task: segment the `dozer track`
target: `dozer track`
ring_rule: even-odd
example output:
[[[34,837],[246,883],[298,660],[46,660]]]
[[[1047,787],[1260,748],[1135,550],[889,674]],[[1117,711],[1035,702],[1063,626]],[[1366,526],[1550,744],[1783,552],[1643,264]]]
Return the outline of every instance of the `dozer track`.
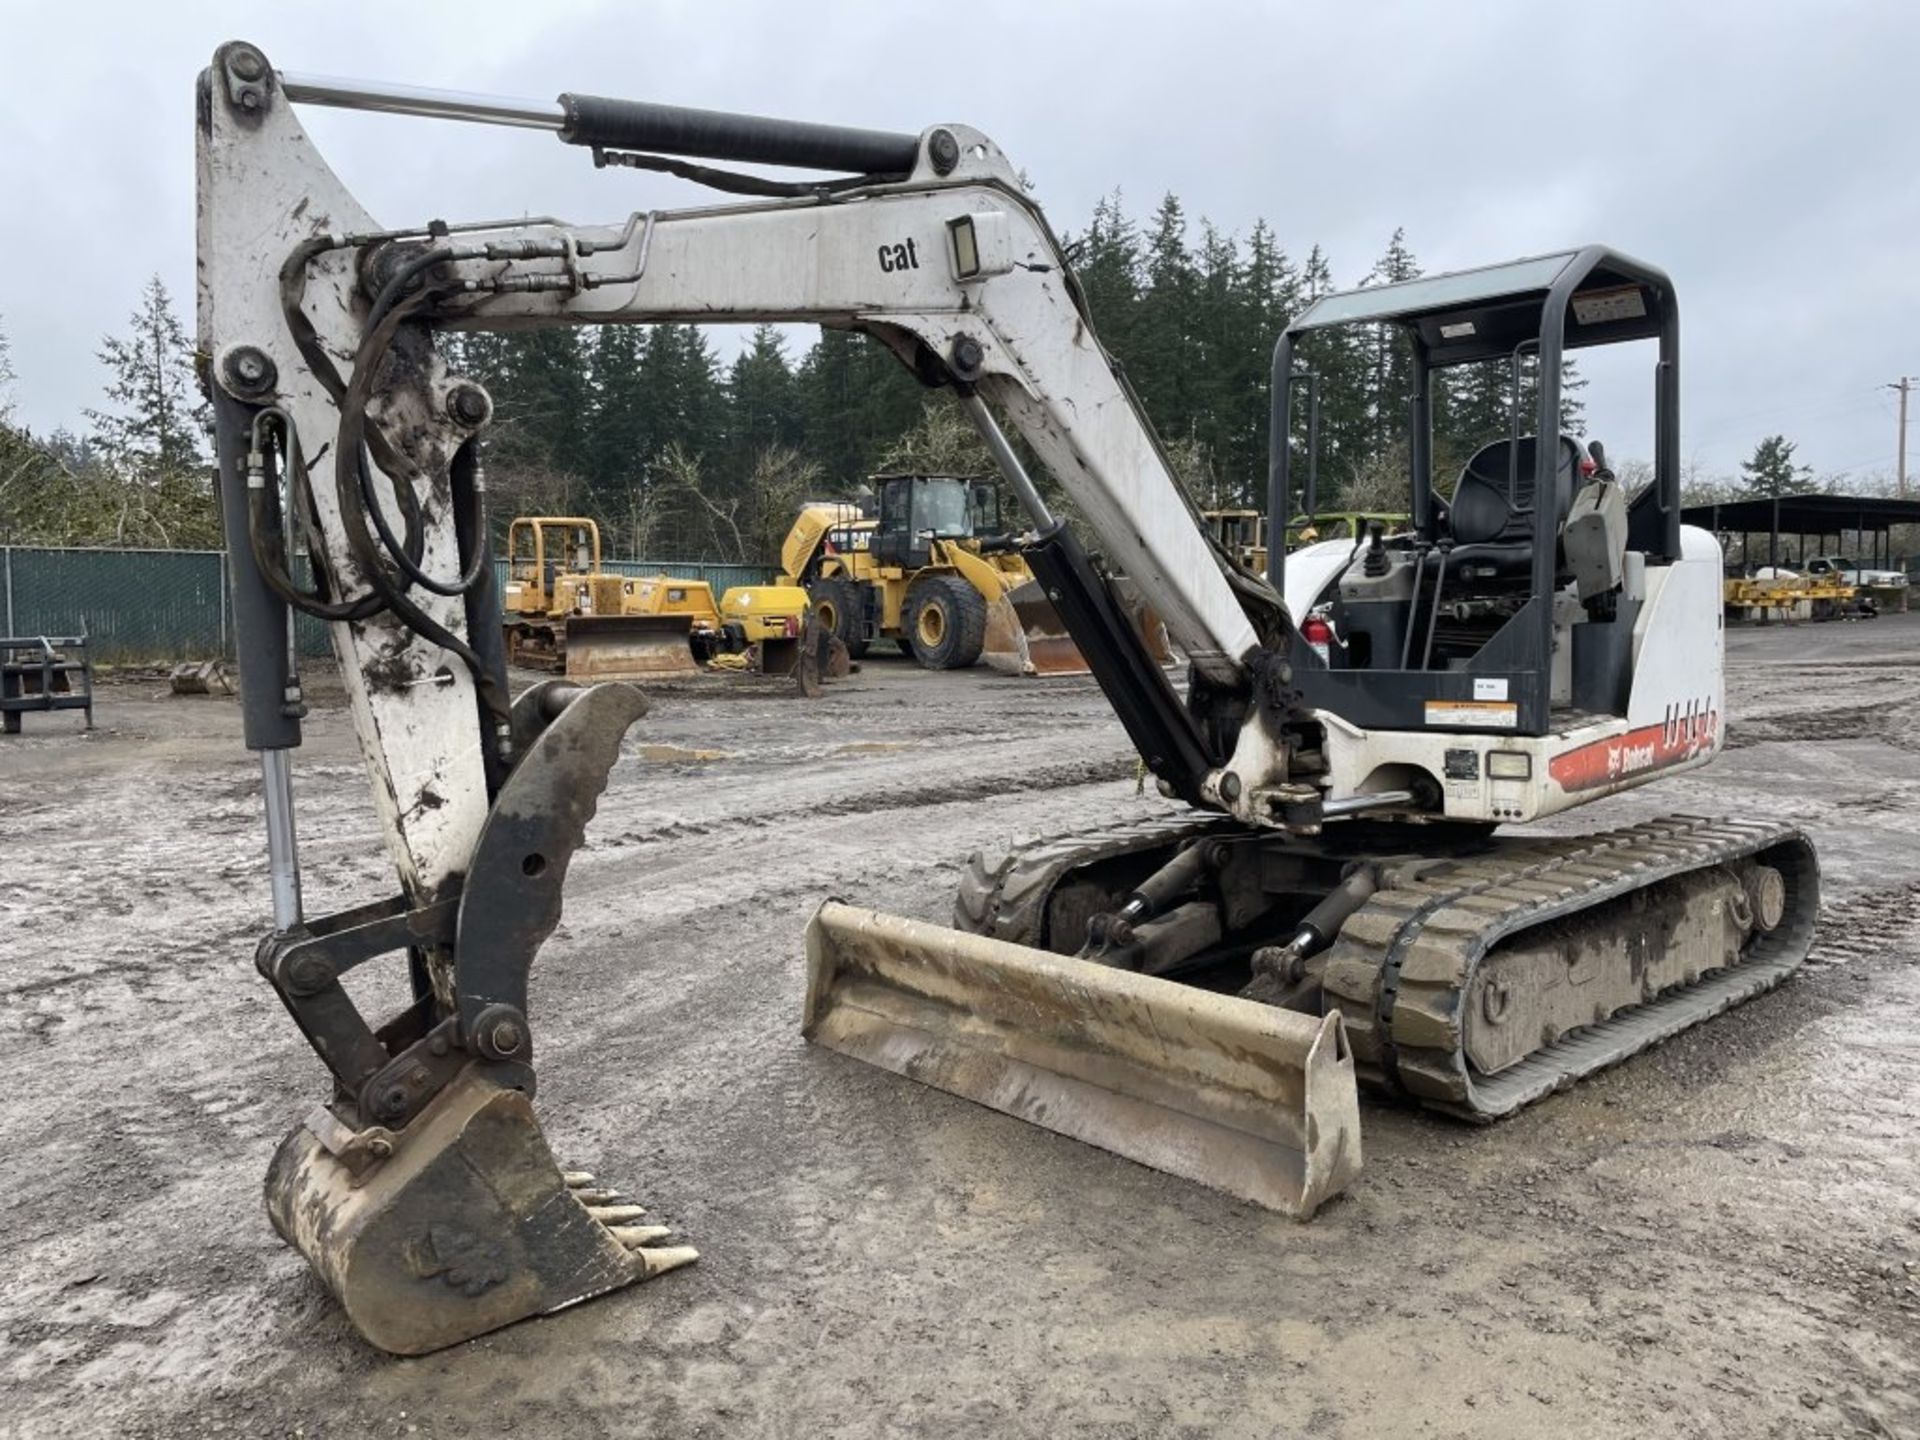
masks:
[[[1818,914],[1818,868],[1810,843],[1795,827],[1676,816],[1582,837],[1508,841],[1420,880],[1378,892],[1343,928],[1328,957],[1323,979],[1328,1003],[1343,1010],[1361,1081],[1416,1098],[1423,1106],[1475,1121],[1492,1121],[1776,986],[1804,961]],[[1759,861],[1779,872],[1785,889],[1781,919],[1770,931],[1756,931],[1734,962],[1556,1037],[1494,1075],[1480,1073],[1468,1058],[1468,1007],[1478,971],[1496,947],[1603,906],[1742,861]]]
[[[1792,826],[1672,817],[1579,837],[1496,838],[1401,875],[1350,917],[1324,959],[1324,1005],[1341,1010],[1361,1082],[1457,1117],[1489,1122],[1775,986],[1805,960],[1818,912],[1818,869],[1811,844]],[[1244,832],[1232,821],[1185,814],[1040,839],[1006,852],[973,855],[959,885],[956,927],[1020,944],[1071,952],[1079,942],[1081,917],[1070,893],[1076,877],[1170,853],[1192,838]],[[1602,1002],[1576,1025],[1545,1025],[1522,1055],[1485,1074],[1471,1062],[1476,1025],[1467,1007],[1506,994],[1483,967],[1488,958],[1551,936],[1577,956],[1583,912],[1591,927],[1611,904],[1638,908],[1633,919],[1618,927],[1637,990],[1626,1003]],[[1644,936],[1679,913],[1744,902],[1728,868],[1757,863],[1779,872],[1781,916],[1771,930],[1755,928],[1733,963],[1699,964],[1684,956],[1668,962],[1665,980]]]

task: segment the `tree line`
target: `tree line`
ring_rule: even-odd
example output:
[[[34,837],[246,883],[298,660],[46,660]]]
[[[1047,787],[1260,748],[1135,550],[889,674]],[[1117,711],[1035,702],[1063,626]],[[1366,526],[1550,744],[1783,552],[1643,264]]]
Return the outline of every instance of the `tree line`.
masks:
[[[761,325],[724,364],[699,326],[660,325],[446,335],[451,364],[487,384],[497,406],[485,456],[496,525],[517,513],[586,514],[600,521],[613,555],[771,562],[795,506],[806,497],[853,497],[869,476],[893,469],[990,471],[987,455],[946,397],[930,393],[880,345],[856,334],[826,329],[798,356],[781,329]],[[1099,333],[1141,399],[1183,483],[1203,507],[1264,506],[1272,345],[1288,319],[1337,286],[1333,259],[1317,244],[1296,259],[1263,220],[1240,238],[1203,219],[1193,225],[1176,195],[1136,220],[1117,192],[1101,200],[1067,249]],[[204,547],[221,543],[191,345],[157,276],[145,288],[125,334],[103,341],[104,396],[82,429],[37,436],[15,424],[7,404],[12,367],[0,332],[0,539],[26,543]],[[1319,479],[1323,508],[1404,509],[1408,503],[1405,429],[1412,361],[1400,336],[1375,327],[1312,334],[1299,359],[1319,376]],[[1445,370],[1435,383],[1436,478],[1452,476],[1477,445],[1509,433],[1515,380],[1504,363]],[[1783,436],[1764,440],[1741,481],[1712,482],[1743,494],[1809,481]],[[1396,229],[1382,255],[1346,283],[1387,284],[1422,273],[1403,231]],[[1563,378],[1563,427],[1579,432],[1583,380],[1571,365]],[[1520,376],[1520,403],[1532,412],[1534,376]]]

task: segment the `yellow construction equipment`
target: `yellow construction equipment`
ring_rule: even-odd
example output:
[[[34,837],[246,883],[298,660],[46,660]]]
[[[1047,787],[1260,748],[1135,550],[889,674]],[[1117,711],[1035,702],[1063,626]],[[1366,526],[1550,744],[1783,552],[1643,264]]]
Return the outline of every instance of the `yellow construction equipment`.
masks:
[[[1249,508],[1219,508],[1201,512],[1208,530],[1221,549],[1255,574],[1266,573],[1269,543],[1265,512]],[[1388,535],[1404,530],[1411,517],[1403,512],[1321,511],[1311,514],[1296,514],[1286,528],[1286,544],[1289,551],[1319,541],[1345,538],[1358,540],[1366,533],[1369,524],[1378,523]]]
[[[1731,618],[1832,620],[1853,614],[1873,614],[1874,604],[1855,586],[1843,583],[1830,574],[1805,576],[1783,573],[1761,577],[1731,576],[1723,581],[1723,605]]]
[[[601,538],[596,522],[582,517],[522,516],[510,522],[507,544],[509,575],[503,599],[507,656],[510,664],[564,673],[569,680],[618,680],[698,672],[691,639],[695,616],[678,610],[663,592],[630,607],[629,577],[601,570]]]
[[[507,648],[510,664],[561,672],[573,680],[627,680],[695,673],[719,655],[742,655],[749,667],[773,676],[793,672],[809,601],[804,589],[783,585],[731,587],[716,602],[709,582],[666,575],[632,577],[602,571],[599,532],[593,520],[577,517],[518,517],[509,525],[509,578],[505,599]]]
[[[877,518],[847,502],[819,502],[803,506],[782,547],[783,583],[806,586],[818,621],[859,658],[877,637],[892,640],[926,669],[962,669],[982,659],[1004,674],[1039,675],[1087,674],[1087,664],[1018,550],[1014,536],[1002,522],[998,487],[990,480],[948,475],[891,475],[871,480],[878,497]],[[1122,582],[1122,604],[1133,614],[1153,653],[1164,663],[1169,656],[1165,628]]]

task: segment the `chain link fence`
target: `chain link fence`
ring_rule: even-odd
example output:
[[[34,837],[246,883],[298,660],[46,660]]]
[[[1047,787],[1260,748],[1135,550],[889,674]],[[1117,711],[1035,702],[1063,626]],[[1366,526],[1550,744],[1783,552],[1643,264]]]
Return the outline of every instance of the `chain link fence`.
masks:
[[[0,578],[4,588],[0,632],[7,636],[87,636],[90,659],[105,664],[167,663],[232,656],[231,615],[224,551],[97,549],[0,546]],[[662,574],[708,581],[717,600],[728,587],[768,583],[777,573],[772,567],[673,560],[605,561],[605,570],[631,576]],[[300,654],[320,657],[331,653],[325,625],[301,615],[295,623]],[[495,580],[504,587],[507,565],[498,560]]]

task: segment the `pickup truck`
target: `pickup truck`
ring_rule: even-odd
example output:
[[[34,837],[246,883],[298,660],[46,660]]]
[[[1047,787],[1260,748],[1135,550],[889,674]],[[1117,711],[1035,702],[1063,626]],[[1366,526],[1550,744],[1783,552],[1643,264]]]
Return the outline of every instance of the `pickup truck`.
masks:
[[[1842,556],[1827,556],[1809,559],[1801,569],[1809,576],[1828,577],[1844,584],[1860,587],[1885,588],[1906,588],[1908,576],[1897,570],[1864,569],[1852,559]]]

